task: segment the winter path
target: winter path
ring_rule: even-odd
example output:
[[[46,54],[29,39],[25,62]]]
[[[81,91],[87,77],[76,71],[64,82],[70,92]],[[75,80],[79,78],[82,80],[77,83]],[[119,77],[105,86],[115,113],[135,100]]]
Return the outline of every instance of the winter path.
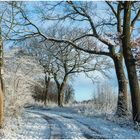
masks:
[[[117,138],[121,139],[126,138],[140,138],[140,132],[135,131],[135,130],[130,127],[123,126],[119,126],[119,125],[101,118],[93,117],[88,117],[78,114],[76,110],[72,108],[68,107],[60,108],[56,107],[54,108],[43,109],[39,108],[31,108],[25,109],[25,110],[22,115],[22,119],[20,120],[19,121],[19,126],[15,126],[17,127],[16,134],[11,137],[6,136],[8,137],[6,138],[29,139],[106,139]]]
[[[50,133],[48,138],[53,139],[92,139],[101,138],[105,138],[107,137],[103,136],[102,135],[98,130],[92,128],[91,129],[89,125],[85,124],[81,121],[75,118],[71,113],[67,114],[68,113],[60,114],[57,112],[55,112],[47,111],[47,114],[44,110],[43,112],[37,111],[29,110],[26,112],[32,113],[36,115],[38,115],[47,121],[49,128]],[[74,114],[77,116],[78,117],[78,115]],[[81,116],[79,116],[80,117],[81,119]]]

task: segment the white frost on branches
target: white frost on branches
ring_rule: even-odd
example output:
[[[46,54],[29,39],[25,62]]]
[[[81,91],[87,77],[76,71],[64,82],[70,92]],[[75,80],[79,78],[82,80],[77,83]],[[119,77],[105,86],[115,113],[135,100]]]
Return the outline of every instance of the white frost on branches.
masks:
[[[6,115],[16,115],[17,112],[18,114],[25,104],[32,101],[31,92],[31,85],[32,87],[35,83],[36,85],[35,78],[41,73],[41,69],[34,59],[28,56],[23,56],[19,57],[17,53],[20,50],[18,48],[12,49],[5,53],[5,64],[4,62],[5,68],[5,76],[4,74],[5,80],[5,84],[6,90],[5,94],[6,104],[6,109],[11,110],[9,111],[5,111],[11,113]]]

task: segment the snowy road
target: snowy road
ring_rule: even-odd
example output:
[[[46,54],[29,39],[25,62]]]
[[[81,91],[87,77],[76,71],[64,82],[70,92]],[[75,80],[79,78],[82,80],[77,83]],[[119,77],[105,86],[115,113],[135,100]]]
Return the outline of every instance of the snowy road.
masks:
[[[31,111],[30,113],[38,114],[39,115],[48,122],[49,128],[50,128],[50,132],[49,139],[94,139],[105,138],[107,137],[103,136],[102,135],[98,130],[91,128],[90,127],[90,126],[85,124],[79,120],[76,120],[73,116],[72,118],[71,114],[67,115],[58,115],[58,111],[57,114],[50,112],[52,113],[47,112],[47,114],[43,113],[39,113],[35,111],[36,112]]]
[[[134,129],[130,127],[120,126],[110,121],[105,120],[100,118],[94,117],[90,118],[90,117],[83,116],[77,113],[74,109],[69,107],[61,108],[55,107],[57,108],[43,109],[45,110],[35,109],[28,109],[26,112],[36,115],[45,120],[47,124],[45,130],[46,128],[47,132],[45,132],[47,137],[45,138],[50,139],[106,139],[117,138],[121,139],[126,138],[140,138],[140,132],[135,131]]]
[[[129,138],[133,139],[136,138],[140,138],[140,132],[136,131],[131,127],[133,126],[121,126],[117,124],[107,120],[101,118],[93,117],[88,117],[81,115],[74,109],[70,107],[66,107],[62,108],[55,107],[53,108],[49,108],[45,109],[39,108],[30,108],[26,109],[23,112],[21,120],[19,120],[19,126],[15,125],[16,131],[15,130],[16,134],[12,133],[12,136],[8,136],[5,138],[20,139],[115,139],[122,139]]]

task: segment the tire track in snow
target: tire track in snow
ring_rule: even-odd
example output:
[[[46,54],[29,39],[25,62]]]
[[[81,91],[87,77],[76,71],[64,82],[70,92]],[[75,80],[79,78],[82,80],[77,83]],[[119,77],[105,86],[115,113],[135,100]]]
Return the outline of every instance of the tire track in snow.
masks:
[[[77,127],[74,123],[73,124],[70,120],[66,119],[63,117],[59,115],[52,113],[45,112],[45,114],[41,112],[41,113],[37,111],[31,111],[31,110],[28,112],[32,113],[40,115],[40,116],[48,122],[50,129],[50,135],[49,139],[84,139],[85,137],[79,128],[80,127]]]
[[[89,126],[89,125],[78,120],[68,116],[66,116],[60,115],[65,118],[72,119],[82,124],[83,125],[87,126],[89,130],[90,129],[92,131],[96,132],[96,133],[101,135],[101,132],[98,130]]]
[[[102,136],[102,134],[96,129],[92,128],[88,125],[84,123],[77,119],[70,116],[66,116],[60,115],[50,112],[46,112],[42,113],[35,111],[28,111],[31,113],[37,114],[39,115],[48,122],[50,130],[50,134],[49,139],[81,139],[106,139],[106,137]]]
[[[40,113],[35,111],[27,110],[25,111],[28,113],[29,113],[33,114],[38,115],[42,118],[46,120],[44,121],[47,121],[49,126],[49,135],[47,139],[50,139],[51,137],[51,128],[50,124],[46,118],[44,118],[43,114]]]
[[[48,139],[62,139],[62,134],[61,129],[62,129],[60,125],[61,124],[56,123],[54,119],[55,118],[49,117],[51,116],[44,115],[44,114],[39,112],[33,111],[29,110],[31,111],[28,110],[27,112],[32,113],[38,115],[42,118],[46,120],[48,122],[50,130],[49,132],[50,132]]]
[[[62,131],[61,133],[62,128],[61,128],[60,124],[56,123],[54,119],[45,115],[42,115],[42,118],[46,120],[49,124],[50,130],[50,135],[49,139],[62,139]]]
[[[60,131],[58,132],[60,132],[58,136],[61,135],[61,139],[76,139],[74,138],[78,139],[77,138],[79,139],[84,138],[79,128],[80,127],[78,127],[70,121],[65,119],[65,118],[59,115],[52,113],[47,113],[47,115],[43,115],[47,118],[45,119],[50,118],[52,119],[50,120],[53,120],[52,124],[56,124],[59,125]],[[51,131],[54,131],[54,133],[56,128],[53,128],[55,129]],[[58,137],[54,137],[58,139],[60,138]]]
[[[76,126],[79,130],[82,136],[81,137],[81,138],[92,139],[107,139],[103,136],[102,135],[98,130],[97,130],[89,127],[88,125],[81,122],[69,116],[57,115],[57,119],[58,117],[62,122],[63,124],[65,119],[67,123],[67,125],[68,127],[70,123],[70,127]]]
[[[84,134],[85,138],[90,139],[109,139],[105,137],[104,137],[100,131],[95,128],[90,127],[88,124],[82,122],[77,119],[73,119],[75,118],[69,116],[65,116],[61,115],[63,117],[69,119],[71,119],[77,123],[78,126],[79,124],[79,128],[82,124],[83,128],[84,126],[86,130],[87,128],[88,132],[91,131],[94,133],[97,133],[93,135],[92,135],[86,132],[83,132],[83,136]],[[83,131],[82,128],[81,131]]]

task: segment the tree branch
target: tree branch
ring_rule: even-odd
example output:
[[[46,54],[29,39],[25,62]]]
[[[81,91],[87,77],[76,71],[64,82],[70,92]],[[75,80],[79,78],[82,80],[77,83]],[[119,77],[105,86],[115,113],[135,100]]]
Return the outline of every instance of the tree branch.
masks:
[[[139,9],[136,15],[132,21],[131,23],[131,27],[134,27],[135,22],[137,21],[140,16],[140,9]]]
[[[110,7],[116,18],[117,18],[117,13],[114,8],[110,3],[109,1],[105,1],[109,7]]]

